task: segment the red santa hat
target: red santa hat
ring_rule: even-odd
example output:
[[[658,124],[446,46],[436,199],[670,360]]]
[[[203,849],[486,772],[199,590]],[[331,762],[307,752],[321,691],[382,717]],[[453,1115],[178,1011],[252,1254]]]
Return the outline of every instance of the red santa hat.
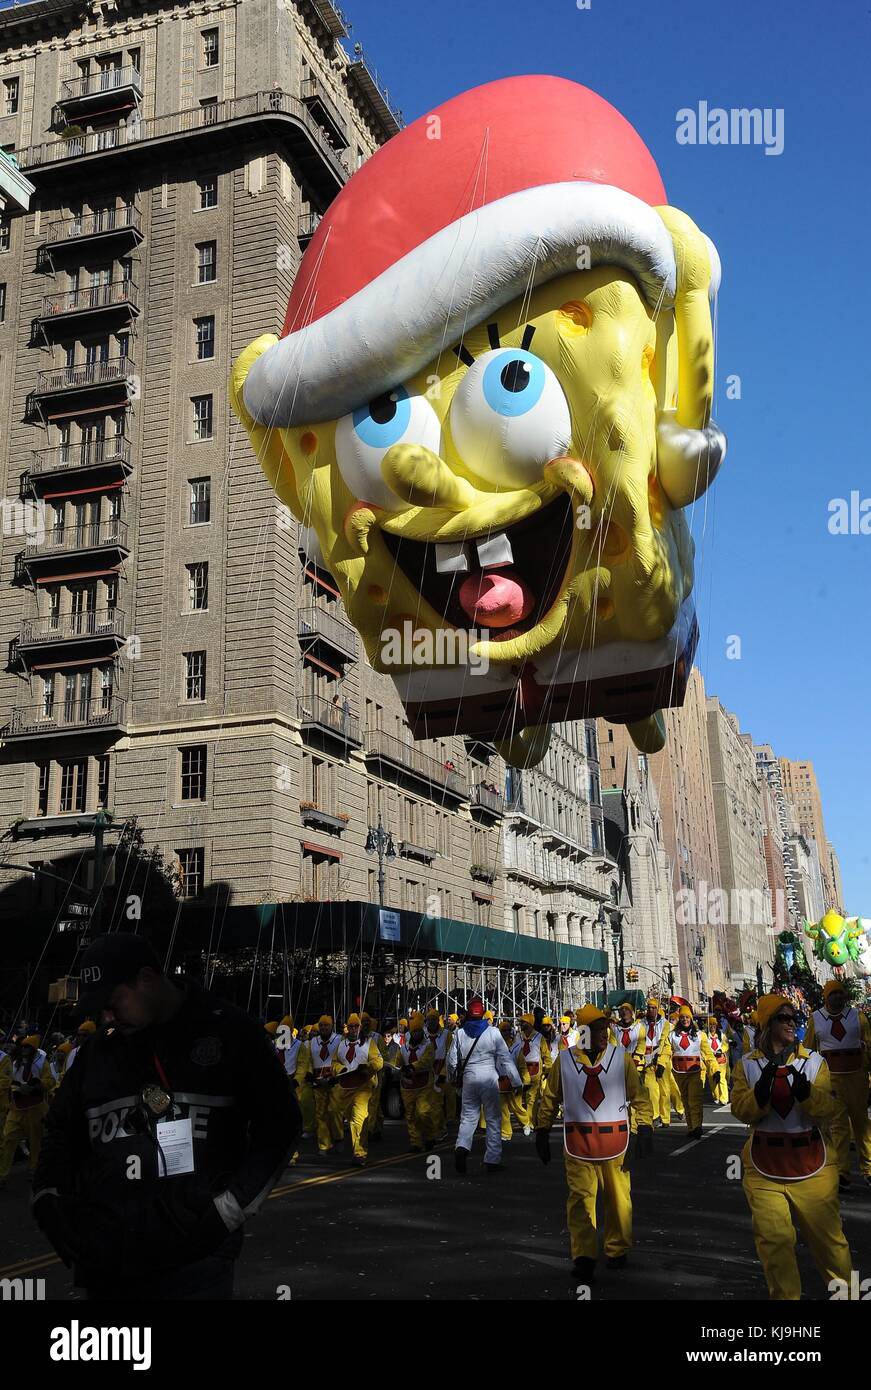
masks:
[[[609,103],[582,85],[551,76],[522,76],[489,83],[453,98],[398,133],[358,170],[328,209],[304,256],[291,295],[281,340],[254,363],[244,386],[245,407],[260,424],[286,426],[337,418],[397,385],[519,295],[564,273],[606,262],[631,271],[651,307],[674,302],[676,270],[672,239],[654,208],[668,201],[655,162],[635,130]],[[720,274],[716,253],[710,243],[713,287]]]

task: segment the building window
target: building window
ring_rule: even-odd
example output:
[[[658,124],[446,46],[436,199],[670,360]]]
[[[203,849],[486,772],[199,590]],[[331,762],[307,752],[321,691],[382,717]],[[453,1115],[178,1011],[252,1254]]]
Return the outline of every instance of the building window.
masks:
[[[218,100],[216,96],[200,99],[200,106],[203,113],[203,120],[204,124],[216,123],[218,116]]]
[[[183,802],[196,801],[201,802],[206,799],[206,758],[207,750],[204,744],[181,749],[181,798]]]
[[[109,798],[109,780],[110,760],[108,755],[104,755],[97,758],[97,795],[98,809],[107,809]]]
[[[208,610],[208,561],[194,563],[186,566],[188,577],[188,592],[189,612]]]
[[[6,299],[7,287],[5,282],[0,284],[0,323],[4,323],[6,315]]]
[[[210,394],[192,398],[194,430],[194,438],[197,442],[211,439],[213,434],[213,398]]]
[[[190,486],[189,525],[202,525],[210,522],[211,500],[211,482],[209,478],[191,479]]]
[[[86,809],[87,787],[87,758],[71,762],[61,764],[61,783],[59,812],[82,812]]]
[[[37,769],[38,777],[37,814],[41,816],[47,816],[49,808],[50,770],[50,764],[40,764]]]
[[[205,852],[202,847],[180,849],[176,851],[179,865],[179,874],[181,879],[182,895],[183,899],[192,899],[201,895],[204,882],[204,866]]]
[[[206,651],[197,651],[184,654],[185,666],[185,697],[187,701],[204,701],[206,696]]]
[[[196,244],[197,256],[197,284],[210,283],[216,281],[216,241],[210,241]]]
[[[5,102],[4,113],[6,116],[17,114],[19,109],[19,84],[20,80],[17,76],[4,80],[4,94]]]
[[[215,352],[215,319],[213,315],[197,317],[194,321],[196,336],[196,354],[197,360],[208,360],[214,358]]]
[[[101,712],[107,712],[111,710],[114,691],[114,672],[112,667],[103,667],[100,672],[101,686]]]
[[[219,61],[219,30],[215,28],[202,31],[203,53],[203,66],[208,68],[217,66]]]
[[[200,210],[213,208],[217,206],[218,198],[217,176],[211,175],[198,179],[199,203]]]
[[[8,215],[0,215],[0,252],[4,252],[10,250],[11,221]]]

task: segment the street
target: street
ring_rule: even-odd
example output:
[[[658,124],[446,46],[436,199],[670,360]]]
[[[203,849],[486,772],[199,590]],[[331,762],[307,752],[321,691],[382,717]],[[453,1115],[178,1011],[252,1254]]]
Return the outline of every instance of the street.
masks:
[[[318,1157],[312,1140],[303,1141],[298,1163],[288,1170],[250,1227],[237,1275],[236,1298],[249,1300],[523,1299],[574,1299],[565,1226],[565,1190],[559,1129],[552,1132],[552,1163],[545,1169],[536,1157],[533,1141],[518,1133],[505,1149],[505,1172],[490,1176],[482,1171],[483,1147],[479,1136],[466,1178],[453,1173],[452,1138],[428,1155],[408,1155],[404,1123],[387,1120],[382,1141],[370,1149],[370,1166],[363,1171],[349,1167],[349,1152]],[[766,1300],[766,1290],[753,1242],[748,1209],[739,1179],[729,1178],[747,1133],[727,1110],[706,1105],[704,1138],[690,1144],[683,1123],[656,1132],[654,1156],[633,1166],[635,1245],[625,1269],[608,1269],[601,1258],[592,1300]],[[1,1277],[44,1278],[46,1300],[76,1299],[67,1273],[29,1219],[27,1176],[18,1163],[0,1200],[3,1231]],[[856,1177],[842,1204],[845,1230],[860,1277],[871,1268],[871,1191]],[[805,1300],[827,1297],[805,1248],[798,1242]]]

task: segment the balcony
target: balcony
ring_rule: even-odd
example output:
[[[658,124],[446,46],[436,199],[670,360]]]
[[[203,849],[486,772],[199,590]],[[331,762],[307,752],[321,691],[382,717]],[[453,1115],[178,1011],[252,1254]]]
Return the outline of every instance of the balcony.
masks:
[[[61,86],[61,93],[55,108],[55,123],[72,121],[77,117],[88,119],[101,115],[129,110],[138,105],[142,97],[142,81],[140,71],[131,64],[65,80]]]
[[[73,315],[83,317],[122,309],[131,319],[139,314],[137,287],[133,280],[122,280],[96,285],[44,297],[38,321],[44,327],[47,321]]]
[[[126,523],[116,520],[100,524],[73,525],[68,527],[47,530],[42,540],[35,538],[27,541],[23,550],[16,557],[15,579],[19,580],[24,577],[33,565],[62,556],[68,556],[89,552],[114,551],[123,556],[129,553]]]
[[[439,788],[460,799],[468,799],[469,789],[463,776],[457,770],[424,753],[412,745],[377,730],[366,731],[366,758],[391,767],[422,782],[429,788]]]
[[[23,706],[13,710],[10,721],[2,730],[2,739],[23,738],[109,730],[117,731],[124,728],[126,716],[126,703],[117,696],[104,701],[102,697],[84,701],[76,700],[69,703],[55,701],[48,711],[44,705]]]
[[[390,105],[387,88],[382,84],[376,70],[365,61],[361,47],[355,44],[355,57],[345,70],[346,79],[364,99],[377,119],[385,139],[389,139],[399,131],[403,124],[402,114]]]
[[[159,144],[198,146],[217,135],[228,136],[237,144],[247,125],[275,124],[299,170],[302,184],[316,193],[319,200],[330,201],[349,178],[349,168],[332,145],[303,100],[277,88],[224,101],[205,108],[198,106],[147,120],[138,118],[124,124],[33,145],[16,152],[22,170],[43,180],[53,172],[64,178],[69,175],[71,163],[78,161],[89,166],[106,158],[123,157],[126,166],[138,155],[152,160]],[[195,156],[174,151],[179,160]]]
[[[297,702],[297,716],[303,731],[313,731],[331,736],[347,744],[360,745],[361,741],[359,722],[350,715],[341,704],[317,697],[300,697]]]
[[[336,834],[341,834],[347,827],[350,817],[345,813],[339,812],[337,806],[331,804],[326,808],[313,802],[300,802],[300,813],[301,819],[305,825],[329,831]]]
[[[321,220],[321,214],[317,212],[309,212],[299,215],[297,230],[297,238],[303,248],[308,244],[315,232]]]
[[[544,844],[558,850],[564,850],[583,857],[589,857],[592,851],[589,847],[585,847],[577,840],[562,830],[554,827],[544,826],[541,833]]]
[[[298,610],[298,638],[300,645],[310,649],[317,646],[328,648],[331,653],[336,654],[343,660],[356,660],[358,652],[358,640],[356,631],[350,624],[316,606],[309,606]]]
[[[329,0],[299,0],[300,5],[318,19],[328,35],[335,39],[347,36],[347,22],[341,10]]]
[[[430,866],[437,856],[435,851],[407,840],[399,841],[398,852],[401,857],[418,861]]]
[[[345,122],[320,81],[315,76],[310,76],[302,82],[301,98],[325,133],[331,145],[338,150],[347,149],[349,142]]]
[[[116,208],[110,208],[87,214],[55,220],[47,229],[44,247],[55,251],[65,247],[98,240],[103,241],[113,238],[132,244],[139,244],[143,239],[141,212],[135,205],[131,204]]]
[[[48,617],[22,620],[17,644],[20,649],[31,647],[79,641],[95,641],[107,639],[117,642],[123,641],[127,634],[127,621],[125,615],[118,609],[62,615],[55,618]]]
[[[486,811],[495,816],[502,816],[505,811],[505,799],[501,794],[481,784],[476,784],[473,789],[472,807]]]
[[[506,806],[506,814],[512,818],[518,826],[524,825],[535,830],[539,829],[541,824],[531,803],[521,790],[508,799]]]
[[[44,370],[38,373],[36,387],[27,397],[25,412],[29,420],[40,414],[40,405],[50,398],[72,394],[101,393],[111,397],[121,394],[126,402],[130,397],[135,368],[133,360],[126,355],[102,361]]]
[[[118,467],[126,476],[132,469],[132,450],[130,440],[124,436],[118,435],[105,440],[62,445],[48,449],[32,451],[30,468],[24,476],[28,482],[51,479],[64,472],[107,467]]]

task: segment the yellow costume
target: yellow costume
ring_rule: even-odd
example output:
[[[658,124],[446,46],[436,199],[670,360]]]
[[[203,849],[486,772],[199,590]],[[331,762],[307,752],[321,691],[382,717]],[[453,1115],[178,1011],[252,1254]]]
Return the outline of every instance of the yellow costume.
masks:
[[[523,1014],[520,1019],[523,1039],[519,1051],[524,1060],[529,1078],[529,1084],[523,1095],[523,1106],[529,1117],[529,1122],[536,1128],[540,1100],[552,1065],[552,1057],[549,1045],[544,1036],[535,1030],[533,1014]]]
[[[742,1153],[744,1191],[750,1207],[755,1241],[772,1300],[799,1300],[802,1287],[795,1255],[795,1226],[801,1231],[825,1284],[836,1278],[850,1284],[851,1256],[841,1225],[838,1192],[838,1172],[833,1152],[827,1147],[827,1129],[835,1113],[828,1068],[823,1058],[797,1045],[785,1065],[778,1067],[766,1104],[761,1107],[754,1090],[768,1059],[756,1049],[736,1065],[733,1077],[732,1113],[753,1129]],[[773,995],[759,999],[760,1030],[783,1002],[782,997]],[[791,1093],[799,1073],[810,1091],[797,1102]]]
[[[335,1091],[337,1112],[343,1122],[347,1119],[351,1137],[354,1162],[364,1162],[368,1153],[368,1133],[371,1098],[377,1087],[378,1076],[385,1062],[374,1039],[353,1040],[349,1037],[341,1040],[335,1051],[332,1064],[332,1075],[338,1081]],[[361,1025],[359,1017],[353,1013],[346,1022],[348,1027]],[[367,1068],[362,1076],[360,1068]]]
[[[871,1058],[871,1027],[866,1016],[850,1005],[838,1015],[829,1015],[826,1004],[832,993],[843,990],[842,982],[830,979],[824,988],[824,1006],[812,1013],[803,1043],[810,1050],[818,1050],[827,1062],[835,1111],[832,1123],[832,1141],[842,1179],[848,1179],[850,1171],[850,1130],[853,1135],[861,1173],[871,1180],[871,1128],[868,1117],[869,1085],[869,1062]]]
[[[9,1093],[10,1101],[0,1140],[0,1184],[6,1183],[19,1143],[26,1142],[29,1150],[28,1167],[32,1173],[36,1168],[41,1144],[43,1123],[47,1112],[48,1102],[55,1085],[46,1054],[39,1049],[39,1038],[33,1034],[23,1040],[23,1045],[35,1050],[31,1060],[25,1064],[19,1060],[12,1065]]]
[[[384,1077],[382,1066],[375,1078],[375,1085],[370,1096],[368,1133],[369,1141],[380,1139],[383,1128],[383,1115],[381,1103]],[[378,1020],[363,1012],[361,1016],[363,1026],[361,1030],[361,1041],[369,1039],[375,1042],[382,1059],[382,1064],[386,1063],[388,1049],[384,1037],[378,1030]]]
[[[712,1098],[716,1104],[725,1105],[729,1104],[729,1056],[730,1044],[727,1035],[719,1032],[717,1021],[712,1015],[709,1019],[709,1042],[717,1067],[716,1073],[710,1075],[710,1082]]]
[[[409,1033],[400,1044],[394,1044],[390,1060],[392,1065],[401,1071],[400,1086],[411,1151],[421,1151],[438,1136],[441,1128],[441,1116],[432,1084],[435,1050],[433,1045],[423,1034],[423,1017],[419,1013],[410,1015]],[[413,1036],[414,1032],[419,1034],[417,1041]]]
[[[664,1017],[658,1000],[651,998],[647,1000],[648,1008],[655,1008],[659,1016],[652,1022],[645,1019],[645,1044],[644,1067],[641,1075],[650,1099],[654,1119],[658,1118],[662,1127],[669,1127],[671,1118],[671,1106],[670,1087],[674,1084],[671,1067],[670,1024]]]
[[[314,1098],[314,1126],[319,1152],[326,1153],[343,1138],[343,1125],[337,1106],[335,1088],[332,1084],[332,1064],[336,1049],[341,1039],[339,1034],[332,1032],[325,1039],[318,1030],[322,1023],[332,1029],[334,1020],[325,1014],[319,1021],[319,1025],[310,1036],[309,1041],[300,1048],[296,1074],[297,1085],[301,1087],[310,1077]]]
[[[678,1015],[678,1022],[670,1037],[672,1066],[685,1111],[687,1128],[692,1137],[700,1137],[703,1123],[703,1094],[705,1077],[713,1078],[719,1071],[706,1033],[697,1028],[682,1029],[680,1025],[681,1019],[688,1019],[692,1026],[693,1016],[689,1006],[681,1006]]]

